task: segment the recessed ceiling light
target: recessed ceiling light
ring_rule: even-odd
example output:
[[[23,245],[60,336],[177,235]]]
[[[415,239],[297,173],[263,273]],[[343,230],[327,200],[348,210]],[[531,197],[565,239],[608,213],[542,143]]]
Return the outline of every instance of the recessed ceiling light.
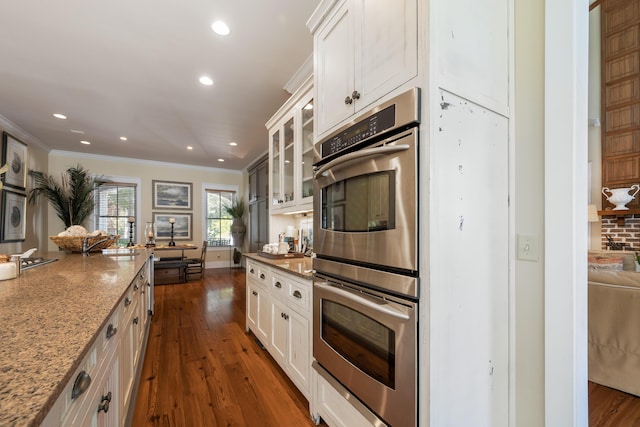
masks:
[[[225,160],[221,158],[220,159],[219,157],[218,162],[224,162]]]
[[[121,135],[120,140],[125,141],[127,141],[127,137],[126,136],[122,136]]]
[[[211,27],[214,32],[219,35],[224,36],[228,35],[230,32],[230,30],[226,23],[222,21],[216,21],[212,23]]]
[[[67,116],[63,115],[65,114],[58,113],[54,113],[53,116],[59,119],[67,119]]]
[[[81,130],[71,129],[70,128],[70,132],[76,134],[85,134],[85,132]]]
[[[86,145],[90,145],[91,143],[89,141],[85,140],[81,140],[80,143]]]
[[[193,147],[191,146],[187,146],[188,151],[189,150],[193,150]]]
[[[229,145],[232,146],[236,146],[239,145],[235,142],[230,142]]]
[[[213,85],[213,81],[210,77],[206,76],[201,76],[199,79],[200,83],[208,86]]]

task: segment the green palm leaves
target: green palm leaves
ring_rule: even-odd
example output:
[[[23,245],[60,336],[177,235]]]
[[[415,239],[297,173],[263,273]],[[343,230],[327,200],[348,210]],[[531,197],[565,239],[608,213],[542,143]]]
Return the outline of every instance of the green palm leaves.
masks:
[[[28,203],[33,204],[42,195],[48,200],[55,210],[57,215],[64,223],[66,228],[75,225],[82,225],[87,218],[93,213],[94,205],[94,197],[93,192],[95,187],[108,182],[100,177],[93,177],[80,164],[67,169],[59,182],[51,175],[38,171],[29,170],[29,174],[34,180],[34,185],[28,194]]]

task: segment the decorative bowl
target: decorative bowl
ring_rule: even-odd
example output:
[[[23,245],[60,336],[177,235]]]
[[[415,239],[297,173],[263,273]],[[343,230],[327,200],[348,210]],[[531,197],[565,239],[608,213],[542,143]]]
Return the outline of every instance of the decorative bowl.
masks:
[[[89,252],[102,251],[100,250],[108,248],[111,246],[119,239],[120,235],[115,235],[111,236],[107,235],[99,235],[95,236],[48,236],[60,249],[77,253],[82,253],[82,243],[84,238],[87,237],[87,243],[89,247],[96,244]],[[106,238],[108,239],[103,242],[97,244],[96,243]]]

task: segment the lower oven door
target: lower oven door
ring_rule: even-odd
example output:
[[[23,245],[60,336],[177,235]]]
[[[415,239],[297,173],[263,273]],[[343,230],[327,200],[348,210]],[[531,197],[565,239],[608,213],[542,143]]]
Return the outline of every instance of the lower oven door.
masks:
[[[313,324],[314,356],[318,363],[365,405],[385,422],[393,426],[415,426],[417,414],[416,406],[417,386],[417,303],[393,297],[355,285],[316,275],[314,282],[314,320]]]

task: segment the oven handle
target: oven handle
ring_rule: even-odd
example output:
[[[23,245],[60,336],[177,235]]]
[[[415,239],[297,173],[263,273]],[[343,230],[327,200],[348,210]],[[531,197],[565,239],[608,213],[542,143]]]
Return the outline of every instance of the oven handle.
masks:
[[[383,313],[387,315],[407,321],[410,319],[409,315],[393,308],[388,305],[384,306],[380,306],[364,298],[359,297],[350,292],[330,285],[325,282],[317,282],[313,285],[321,289],[341,296],[352,301],[372,309]]]
[[[320,167],[315,173],[313,177],[317,179],[319,175],[327,176],[327,171],[336,166],[349,161],[379,154],[388,154],[400,151],[405,151],[411,148],[409,144],[399,144],[397,145],[390,145],[366,149],[361,150],[350,153],[337,158]]]

